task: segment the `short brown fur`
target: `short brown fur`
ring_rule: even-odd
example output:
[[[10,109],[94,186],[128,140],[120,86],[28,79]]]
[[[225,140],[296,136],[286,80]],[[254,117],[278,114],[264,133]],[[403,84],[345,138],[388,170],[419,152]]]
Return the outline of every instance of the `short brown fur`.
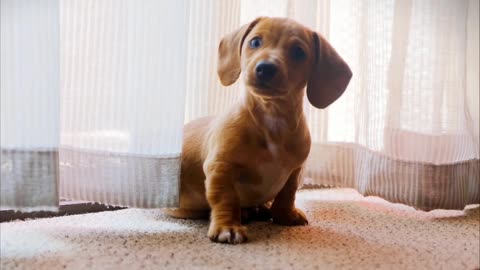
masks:
[[[246,89],[241,98],[230,110],[219,116],[199,119],[185,125],[181,175],[180,209],[167,209],[168,214],[181,218],[200,218],[210,213],[211,221],[207,236],[213,241],[225,243],[240,243],[247,240],[246,229],[242,224],[242,209],[256,207],[273,201],[270,210],[273,222],[284,225],[304,225],[308,223],[305,213],[295,207],[295,193],[298,187],[302,168],[310,150],[310,135],[303,112],[304,89],[307,84],[307,96],[314,107],[325,108],[343,93],[351,77],[351,70],[325,39],[307,28],[289,19],[277,18],[259,18],[223,38],[219,46],[218,74],[222,83],[228,85],[234,83],[242,72]],[[272,62],[278,70],[276,76],[266,84],[259,82],[255,70],[256,64],[263,60]],[[250,41],[254,38],[261,38],[262,44],[257,48],[251,48]],[[301,60],[291,56],[293,50],[300,48],[304,55]]]

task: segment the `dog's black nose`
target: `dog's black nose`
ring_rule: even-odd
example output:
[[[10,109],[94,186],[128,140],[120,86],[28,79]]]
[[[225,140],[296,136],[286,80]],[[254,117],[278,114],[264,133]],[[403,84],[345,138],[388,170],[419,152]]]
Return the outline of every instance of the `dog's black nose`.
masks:
[[[262,81],[268,81],[272,79],[275,75],[277,71],[277,70],[276,66],[272,63],[265,61],[261,61],[258,63],[257,64],[255,69],[257,78]]]

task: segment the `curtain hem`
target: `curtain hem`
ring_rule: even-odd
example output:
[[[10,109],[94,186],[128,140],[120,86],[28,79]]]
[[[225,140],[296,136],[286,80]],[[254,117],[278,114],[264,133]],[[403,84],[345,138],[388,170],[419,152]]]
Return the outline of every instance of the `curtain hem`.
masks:
[[[59,174],[58,165],[58,150],[52,150],[1,149],[1,170],[0,193],[0,209],[5,210],[14,210],[26,212],[43,210],[48,211],[56,211],[58,208],[58,178]]]
[[[323,185],[353,188],[366,196],[379,196],[391,202],[406,204],[425,211],[436,209],[464,209],[465,205],[480,203],[480,181],[479,177],[480,167],[480,159],[473,159],[451,164],[436,165],[425,163],[400,160],[392,158],[358,145],[348,144],[314,144],[312,148],[305,173],[304,183],[308,185]]]
[[[145,208],[178,207],[179,203],[179,181],[181,159],[179,154],[175,157],[157,158],[113,153],[88,151],[69,148],[60,148],[60,196],[72,200],[78,200],[93,201],[110,205]]]

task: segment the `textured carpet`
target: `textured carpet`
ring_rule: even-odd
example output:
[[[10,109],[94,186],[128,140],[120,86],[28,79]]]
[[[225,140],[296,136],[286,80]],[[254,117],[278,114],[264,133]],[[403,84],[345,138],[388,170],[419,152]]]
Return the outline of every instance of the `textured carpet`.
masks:
[[[208,221],[178,220],[164,216],[161,210],[130,209],[108,212],[13,222],[1,224],[1,269],[218,269],[370,269],[374,268],[389,269],[477,269],[480,263],[480,209],[478,205],[468,207],[463,211],[436,210],[431,212],[422,212],[406,206],[389,203],[376,197],[364,198],[352,189],[301,190],[297,197],[298,206],[304,209],[310,221],[310,225],[303,227],[283,227],[264,222],[257,222],[249,225],[250,243],[235,246],[211,243],[206,234]]]

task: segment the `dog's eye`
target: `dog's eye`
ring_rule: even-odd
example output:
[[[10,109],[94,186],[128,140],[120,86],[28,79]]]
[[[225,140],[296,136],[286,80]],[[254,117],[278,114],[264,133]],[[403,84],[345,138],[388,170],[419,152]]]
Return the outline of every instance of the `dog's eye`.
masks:
[[[253,49],[259,48],[262,44],[262,40],[258,37],[253,38],[250,42],[250,47]]]
[[[298,46],[294,46],[292,50],[292,56],[294,59],[299,61],[302,60],[306,58],[306,54],[304,50],[300,47]]]

